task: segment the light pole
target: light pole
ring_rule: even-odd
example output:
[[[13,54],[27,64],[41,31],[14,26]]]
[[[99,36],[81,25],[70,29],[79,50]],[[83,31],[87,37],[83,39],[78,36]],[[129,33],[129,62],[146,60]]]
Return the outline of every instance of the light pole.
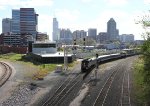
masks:
[[[64,46],[64,71],[67,71],[67,54],[66,47],[66,43]]]
[[[95,76],[95,82],[97,80],[97,76],[98,66],[98,54],[96,54],[96,63]]]

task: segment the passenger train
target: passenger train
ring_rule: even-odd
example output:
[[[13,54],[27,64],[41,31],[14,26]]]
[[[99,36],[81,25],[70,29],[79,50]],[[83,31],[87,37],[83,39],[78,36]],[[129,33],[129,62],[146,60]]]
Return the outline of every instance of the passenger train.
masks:
[[[114,54],[104,55],[99,56],[96,58],[97,57],[93,58],[95,57],[91,58],[83,59],[81,63],[81,72],[85,72],[97,66],[95,65],[98,64],[98,65],[105,62],[117,59],[124,58],[130,56],[136,55],[140,53],[136,51],[135,53],[135,50],[131,49],[124,49],[123,52]]]

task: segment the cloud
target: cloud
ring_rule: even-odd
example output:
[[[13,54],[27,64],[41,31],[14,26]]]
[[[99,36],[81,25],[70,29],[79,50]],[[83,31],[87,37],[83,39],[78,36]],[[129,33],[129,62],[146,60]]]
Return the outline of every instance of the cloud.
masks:
[[[92,1],[93,0],[80,0],[84,3],[88,3]]]
[[[44,14],[40,14],[38,18],[38,28],[39,32],[47,32],[47,33],[50,37],[51,40],[52,30],[52,21],[53,17],[49,15]]]
[[[54,3],[53,2],[52,0],[0,0],[0,6],[6,7],[5,6],[19,7],[30,7],[28,6],[32,7],[43,6],[50,6]]]
[[[146,4],[150,4],[150,0],[144,0],[145,5]]]
[[[20,0],[0,0],[0,6],[13,6],[20,5]]]
[[[23,6],[27,7],[25,6],[32,7],[37,7],[48,6],[52,6],[53,2],[52,0],[28,0],[24,1],[22,0],[20,5]]]
[[[55,13],[56,13],[56,16],[63,20],[71,21],[75,21],[79,18],[80,12],[78,10],[74,10],[62,9],[57,9]]]
[[[105,0],[107,3],[108,4],[112,6],[120,6],[124,5],[128,3],[128,0]]]
[[[6,9],[4,6],[0,6],[0,10],[2,10]]]

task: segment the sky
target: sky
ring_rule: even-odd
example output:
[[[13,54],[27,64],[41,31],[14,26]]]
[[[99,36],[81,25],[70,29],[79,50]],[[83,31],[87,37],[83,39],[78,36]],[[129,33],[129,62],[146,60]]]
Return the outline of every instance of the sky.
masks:
[[[0,0],[0,34],[2,31],[2,19],[5,18],[11,18],[12,16],[12,9],[27,8],[35,8],[36,13],[39,14],[38,21],[38,31],[41,32],[45,32],[49,35],[51,40],[52,32],[52,21],[54,17],[56,17],[59,23],[59,28],[67,28],[71,29],[71,31],[79,30],[83,30],[87,31],[89,27],[90,28],[95,28],[97,29],[97,33],[102,32],[106,32],[107,30],[107,23],[110,18],[114,18],[117,24],[117,29],[119,29],[119,34],[134,34],[136,40],[140,40],[142,39],[141,35],[144,30],[143,30],[141,25],[137,24],[136,23],[142,18],[138,18],[145,14],[149,14],[150,6],[150,0]]]

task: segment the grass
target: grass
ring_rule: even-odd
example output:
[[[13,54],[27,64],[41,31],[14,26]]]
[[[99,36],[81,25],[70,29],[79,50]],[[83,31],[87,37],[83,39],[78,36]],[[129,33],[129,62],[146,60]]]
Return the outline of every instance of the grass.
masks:
[[[27,64],[29,67],[29,65],[37,68],[37,71],[36,71],[32,73],[34,75],[31,75],[34,80],[38,79],[42,79],[43,78],[49,73],[55,70],[57,65],[59,64],[43,64],[39,63],[37,64],[33,64],[33,62],[22,59],[22,56],[24,55],[20,54],[13,53],[9,53],[7,54],[1,54],[0,56],[0,60],[5,60],[17,62],[17,61],[23,63],[23,64]],[[75,62],[69,63],[68,66],[68,70],[72,70],[73,66],[78,63],[76,62],[76,60]],[[62,64],[61,64],[62,66],[64,65]]]
[[[142,58],[140,58],[137,60],[136,61],[134,65],[134,94],[136,101],[139,106],[146,106],[146,102],[147,102],[145,95],[145,91],[147,87],[147,86],[144,82],[144,78],[143,74],[144,70],[144,62]]]
[[[7,54],[0,55],[0,59],[8,59],[12,61],[17,61],[21,59],[22,55],[22,54],[9,53]]]

